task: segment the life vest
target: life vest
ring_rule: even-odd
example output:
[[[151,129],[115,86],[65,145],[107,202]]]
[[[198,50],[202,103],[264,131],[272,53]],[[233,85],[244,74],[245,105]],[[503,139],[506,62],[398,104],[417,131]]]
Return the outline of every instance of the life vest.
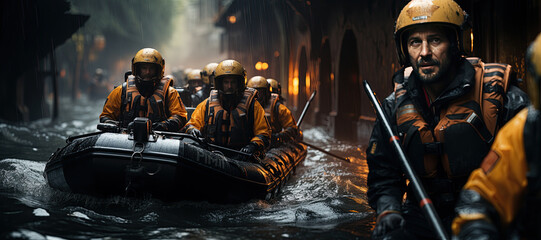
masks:
[[[421,177],[432,178],[440,175],[441,169],[451,179],[460,179],[464,181],[474,169],[478,168],[488,151],[499,126],[499,114],[502,110],[504,97],[511,68],[508,64],[485,64],[478,58],[467,58],[475,70],[475,87],[464,95],[441,106],[440,112],[435,116],[440,120],[431,127],[424,119],[418,108],[408,95],[406,87],[408,75],[411,71],[411,67],[405,69],[404,82],[395,84],[395,96],[397,108],[396,117],[399,134],[402,138],[403,147],[407,150],[412,164],[416,171]]]
[[[171,83],[171,79],[167,78],[162,78],[152,95],[147,98],[141,95],[138,90],[135,83],[135,77],[132,75],[128,77],[127,81],[122,84],[122,93],[121,116],[122,126],[125,127],[137,117],[148,117],[153,123],[166,120],[170,114],[167,105],[167,97],[168,89]]]
[[[240,149],[250,142],[254,135],[253,129],[254,121],[254,102],[256,90],[251,88],[246,88],[242,98],[236,108],[231,111],[226,111],[220,104],[217,90],[212,90],[208,99],[206,108],[207,110],[207,114],[205,114],[205,124],[202,132],[212,141],[221,146],[227,146],[234,149]]]
[[[191,99],[192,107],[197,107],[198,104],[202,102],[207,98],[209,97],[209,96],[205,94],[205,88],[200,89],[200,90],[193,94],[191,94]]]
[[[272,133],[276,133],[281,131],[283,126],[281,126],[278,120],[279,115],[278,117],[277,115],[279,114],[278,110],[279,106],[279,95],[275,93],[271,93],[270,101],[269,102],[265,108],[265,116],[267,120],[271,126],[272,130]]]

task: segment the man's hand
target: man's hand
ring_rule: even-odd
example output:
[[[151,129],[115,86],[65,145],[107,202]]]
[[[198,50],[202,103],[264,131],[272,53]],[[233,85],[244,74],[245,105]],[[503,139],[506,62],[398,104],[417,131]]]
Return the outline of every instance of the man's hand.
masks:
[[[195,137],[198,138],[198,139],[203,137],[201,132],[199,131],[201,130],[199,130],[194,127],[190,128],[187,131],[188,134],[190,134]]]
[[[373,232],[372,237],[373,239],[377,239],[383,237],[387,234],[397,229],[402,228],[404,227],[405,221],[403,217],[402,217],[400,213],[393,211],[384,211],[384,212],[380,214],[377,218],[376,226]]]
[[[250,143],[248,144],[239,151],[249,154],[253,156],[257,151],[258,147],[255,143]]]
[[[486,240],[499,239],[498,229],[491,223],[487,221],[483,220],[475,220],[465,223],[461,228],[461,230],[457,237],[459,238],[457,239],[474,240],[472,239],[479,240]]]
[[[281,144],[282,142],[282,140],[278,134],[280,134],[278,133],[276,134],[272,134],[271,137],[271,146],[275,147]]]
[[[164,121],[160,122],[157,122],[152,124],[152,129],[158,131],[166,131],[168,130],[168,126],[166,122]]]
[[[111,120],[110,119],[103,122],[106,124],[111,124],[117,126],[119,126],[119,121]]]
[[[297,132],[296,137],[295,135],[295,140],[301,142],[299,141],[303,141],[303,134],[302,130],[298,129]]]
[[[271,135],[271,145],[273,146],[277,146],[283,143],[291,141],[293,139],[289,133],[290,132],[283,131],[282,132],[276,133]]]

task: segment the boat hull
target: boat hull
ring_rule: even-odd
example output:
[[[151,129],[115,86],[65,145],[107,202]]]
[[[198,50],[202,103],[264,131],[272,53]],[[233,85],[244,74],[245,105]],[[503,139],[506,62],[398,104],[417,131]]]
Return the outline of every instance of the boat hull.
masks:
[[[306,156],[306,145],[294,143],[270,150],[259,163],[239,161],[225,156],[219,152],[204,149],[189,139],[172,139],[159,136],[144,144],[136,144],[128,134],[103,133],[98,135],[76,139],[54,153],[47,163],[44,174],[50,186],[63,191],[100,196],[148,196],[164,200],[201,200],[213,202],[240,202],[252,199],[270,199],[276,195],[298,165]]]

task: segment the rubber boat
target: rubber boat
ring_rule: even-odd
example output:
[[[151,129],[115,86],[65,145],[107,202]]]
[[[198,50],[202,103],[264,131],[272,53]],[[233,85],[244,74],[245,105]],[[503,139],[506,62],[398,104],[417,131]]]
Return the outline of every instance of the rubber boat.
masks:
[[[235,155],[240,153],[207,143],[188,134],[151,131],[147,120],[136,119],[133,130],[128,133],[115,129],[111,130],[110,126],[98,125],[99,132],[68,138],[67,144],[52,154],[45,167],[44,175],[50,187],[68,192],[92,195],[101,197],[118,196],[150,197],[168,201],[188,200],[233,203],[256,199],[269,200],[276,196],[293,173],[300,162],[306,157],[307,149],[305,145],[296,142],[271,149],[261,158],[249,161],[236,159]]]

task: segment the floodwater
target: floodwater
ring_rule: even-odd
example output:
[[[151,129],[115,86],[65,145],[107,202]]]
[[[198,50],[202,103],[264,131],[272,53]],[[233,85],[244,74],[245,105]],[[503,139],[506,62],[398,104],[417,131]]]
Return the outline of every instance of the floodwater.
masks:
[[[69,136],[97,131],[96,126],[103,101],[80,100],[75,103],[63,98],[59,120],[52,123],[48,119],[21,125],[0,122],[0,239],[198,239],[368,239],[374,223],[374,214],[366,202],[366,176],[368,172],[364,150],[365,146],[340,142],[327,136],[323,128],[304,128],[304,140],[341,155],[352,158],[352,163],[344,162],[309,148],[306,160],[298,166],[295,174],[286,185],[278,197],[270,201],[254,200],[239,204],[219,204],[185,201],[167,203],[154,199],[137,199],[120,197],[100,198],[63,192],[50,188],[42,175],[46,161],[56,149],[65,145],[65,139]]]

